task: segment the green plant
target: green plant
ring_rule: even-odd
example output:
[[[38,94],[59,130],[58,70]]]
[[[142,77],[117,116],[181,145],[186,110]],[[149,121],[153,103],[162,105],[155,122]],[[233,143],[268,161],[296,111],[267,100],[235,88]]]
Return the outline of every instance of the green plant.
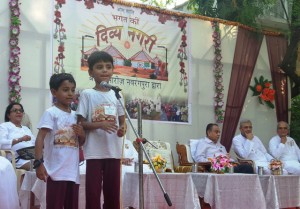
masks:
[[[296,142],[299,146],[300,142],[300,95],[296,96],[297,97],[292,98],[291,103],[291,109],[290,107],[291,114],[290,131],[290,136],[295,139]]]

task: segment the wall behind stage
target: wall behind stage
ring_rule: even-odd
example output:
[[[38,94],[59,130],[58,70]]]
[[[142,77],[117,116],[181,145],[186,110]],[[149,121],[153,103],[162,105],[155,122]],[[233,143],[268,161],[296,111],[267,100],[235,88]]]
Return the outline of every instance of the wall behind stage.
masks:
[[[213,103],[214,91],[213,60],[214,50],[211,37],[212,31],[210,22],[197,19],[189,19],[188,33],[189,67],[189,94],[191,109],[191,124],[168,123],[156,121],[143,121],[142,125],[143,131],[143,136],[149,140],[162,140],[170,142],[175,160],[177,163],[177,156],[175,148],[177,141],[181,143],[187,143],[187,139],[205,137],[205,128],[207,123],[214,122],[214,110]],[[19,44],[21,49],[20,64],[21,69],[22,103],[26,111],[29,115],[32,121],[33,127],[33,133],[37,133],[37,124],[41,116],[45,109],[51,106],[48,83],[52,70],[52,39],[51,34],[53,18],[53,2],[49,0],[37,1],[27,1],[23,0],[20,6],[21,10],[21,19],[22,23]],[[252,96],[250,90],[247,95],[241,118],[248,118],[253,121],[254,133],[262,139],[265,144],[275,134],[276,122],[276,117],[275,110],[259,104],[257,98]],[[4,116],[5,108],[8,104],[8,89],[7,85],[9,50],[8,44],[9,38],[9,15],[8,0],[0,5],[0,26],[1,35],[0,44],[1,51],[0,56],[1,67],[0,86],[0,122],[4,122]],[[236,41],[237,28],[233,26],[221,25],[222,37],[222,53],[224,87],[224,102],[226,102],[230,76]],[[271,79],[269,64],[265,41],[264,39],[260,52],[251,83],[251,86],[254,83],[253,78],[262,75],[266,78]],[[133,132],[130,128],[127,136],[132,140],[136,139]],[[133,120],[134,127],[137,127],[137,121]]]

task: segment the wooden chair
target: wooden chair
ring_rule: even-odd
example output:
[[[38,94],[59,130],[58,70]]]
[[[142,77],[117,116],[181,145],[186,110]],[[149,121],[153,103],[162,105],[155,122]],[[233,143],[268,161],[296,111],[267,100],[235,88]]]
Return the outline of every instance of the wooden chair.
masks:
[[[195,163],[192,158],[190,153],[190,149],[188,145],[184,144],[179,144],[177,141],[176,145],[176,149],[178,156],[178,162],[180,166],[189,166],[191,171],[191,168],[194,163]],[[198,172],[209,172],[211,165],[211,163],[209,162],[200,162],[202,163],[197,163],[198,165]]]

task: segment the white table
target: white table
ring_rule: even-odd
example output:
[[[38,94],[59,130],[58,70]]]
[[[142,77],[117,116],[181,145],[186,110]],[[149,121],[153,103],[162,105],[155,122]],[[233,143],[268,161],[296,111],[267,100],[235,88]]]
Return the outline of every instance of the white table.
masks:
[[[300,206],[300,176],[290,175],[284,175],[280,176],[272,175],[262,175],[264,176],[259,176],[259,177],[263,191],[264,192],[266,201],[267,209],[277,209],[282,208],[295,207]]]
[[[192,180],[191,175],[187,174],[177,173],[166,173],[158,174],[159,177],[165,190],[171,199],[172,205],[173,206],[169,207],[166,201],[159,185],[154,175],[154,174],[143,174],[144,186],[144,208],[147,209],[200,209],[200,205],[198,196]],[[127,207],[131,206],[137,209],[139,208],[139,180],[138,173],[126,173],[124,178],[123,189],[123,207]]]
[[[224,174],[202,173],[191,173],[192,178],[196,188],[199,196],[203,197],[205,202],[209,203],[212,209],[252,209],[266,209],[266,204],[263,192],[258,175],[254,174]]]

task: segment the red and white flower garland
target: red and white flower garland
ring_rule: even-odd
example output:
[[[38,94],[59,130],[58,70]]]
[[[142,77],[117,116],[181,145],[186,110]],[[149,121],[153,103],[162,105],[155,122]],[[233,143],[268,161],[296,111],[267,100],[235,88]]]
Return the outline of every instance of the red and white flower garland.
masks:
[[[56,73],[65,72],[64,68],[64,64],[63,61],[65,57],[64,52],[65,48],[64,47],[64,40],[68,39],[67,38],[65,33],[66,31],[63,24],[61,20],[61,12],[58,10],[63,6],[61,5],[66,3],[65,0],[56,0],[54,15],[55,16],[54,23],[56,24],[55,27],[53,38],[58,40],[58,54],[55,59],[54,64],[54,72]]]
[[[212,36],[214,44],[214,55],[215,53],[214,62],[214,70],[213,68],[214,76],[215,90],[214,103],[215,115],[215,119],[217,123],[223,123],[224,117],[224,113],[223,106],[224,104],[223,99],[224,95],[223,92],[224,88],[223,83],[223,65],[221,61],[222,60],[221,49],[221,36],[219,27],[219,23],[215,21],[212,21],[211,23],[213,31],[213,35]]]
[[[177,57],[179,58],[180,62],[179,61],[181,77],[180,80],[180,85],[183,85],[184,87],[184,91],[187,92],[188,79],[187,74],[185,70],[185,64],[184,60],[187,60],[187,55],[186,50],[187,44],[186,28],[187,21],[184,19],[180,19],[178,22],[178,27],[181,28],[182,35],[181,39],[181,43],[179,48]]]
[[[20,49],[18,45],[20,30],[21,20],[19,19],[20,13],[19,4],[20,4],[18,0],[10,0],[9,5],[9,6],[11,13],[10,20],[11,18],[10,29],[10,37],[9,44],[10,48],[9,69],[9,75],[8,79],[9,87],[9,102],[20,102],[21,100],[21,87],[19,81],[21,77],[19,74],[20,72],[20,65],[19,61]]]

